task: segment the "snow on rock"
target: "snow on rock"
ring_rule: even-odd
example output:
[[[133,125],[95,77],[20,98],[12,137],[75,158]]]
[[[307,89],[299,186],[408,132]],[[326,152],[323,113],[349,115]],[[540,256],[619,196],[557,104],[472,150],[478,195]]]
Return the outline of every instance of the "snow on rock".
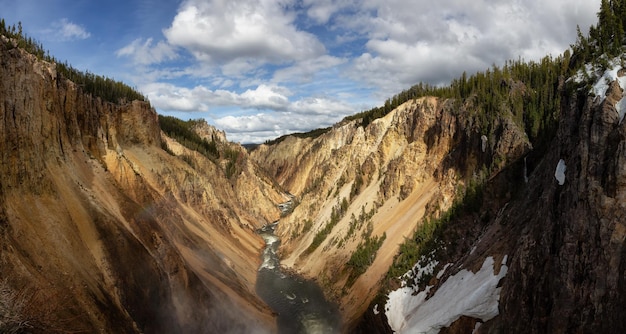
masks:
[[[618,70],[622,68],[618,66],[612,66],[612,68],[607,69],[601,77],[597,81],[593,86],[590,92],[594,94],[600,98],[602,102],[605,99],[607,90],[608,90],[610,83],[614,81],[617,77]]]
[[[624,97],[617,102],[615,106],[619,116],[619,123],[620,125],[624,118],[624,117],[626,114],[626,101]]]
[[[390,327],[397,333],[437,333],[442,327],[447,327],[463,315],[480,319],[484,322],[498,315],[498,306],[501,287],[497,286],[499,281],[505,276],[508,268],[506,264],[507,257],[505,255],[499,274],[494,274],[493,269],[494,261],[493,257],[487,257],[479,271],[475,274],[465,269],[450,277],[441,285],[432,297],[426,300],[428,294],[432,287],[430,286],[415,295],[413,287],[403,287],[391,292],[388,296],[388,300],[385,306],[385,311]]]
[[[481,148],[483,153],[485,152],[487,147],[488,139],[485,135],[482,135],[481,138]]]
[[[590,93],[591,93],[600,98],[600,102],[604,101],[610,83],[617,80],[620,87],[624,90],[626,89],[626,76],[618,76],[619,71],[624,67],[621,66],[622,60],[618,57],[617,57],[610,61],[609,62],[609,68],[602,73],[596,68],[589,64],[575,76],[573,78],[574,81],[581,82],[585,76],[584,71],[589,76],[598,78],[596,82],[592,87]],[[615,105],[619,118],[620,125],[626,114],[626,102],[623,97]]]
[[[413,267],[413,268],[406,273],[400,277],[402,279],[402,287],[406,286],[407,282],[405,279],[412,283],[410,285],[418,285],[419,281],[426,275],[433,275],[435,267],[440,263],[436,260],[432,259],[434,256],[434,251],[426,257],[422,255],[418,261]]]
[[[441,278],[445,272],[448,267],[452,265],[452,263],[449,263],[445,265],[436,276],[437,279],[441,279]]]
[[[555,173],[554,175],[559,184],[559,185],[563,185],[565,181],[565,175],[566,167],[567,167],[563,159],[560,159],[556,167]]]
[[[375,304],[374,309],[373,307],[373,312],[376,316],[377,315],[379,314],[378,305],[378,304]]]

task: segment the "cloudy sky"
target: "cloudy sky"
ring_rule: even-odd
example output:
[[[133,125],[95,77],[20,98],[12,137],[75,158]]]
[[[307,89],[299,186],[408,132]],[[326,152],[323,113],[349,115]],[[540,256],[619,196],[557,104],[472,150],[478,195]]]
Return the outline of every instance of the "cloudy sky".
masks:
[[[385,99],[421,81],[433,84],[445,84],[465,71],[472,73],[511,59],[536,60],[547,54],[559,55],[575,41],[577,24],[585,33],[595,21],[600,0],[200,0],[45,0],[0,0],[1,16],[10,24],[21,21],[26,33],[39,41],[58,59],[66,60],[75,67],[124,81],[146,95],[159,113],[186,119],[205,118],[210,123],[226,131],[229,139],[243,143],[260,142],[288,133],[329,126],[347,115],[381,105]]]

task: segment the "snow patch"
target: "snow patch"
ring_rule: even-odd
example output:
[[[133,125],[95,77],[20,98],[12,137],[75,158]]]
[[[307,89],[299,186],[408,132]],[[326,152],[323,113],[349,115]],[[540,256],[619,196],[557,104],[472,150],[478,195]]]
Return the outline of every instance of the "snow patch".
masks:
[[[376,316],[377,315],[380,313],[378,309],[378,304],[375,304],[374,309],[373,307],[373,312]]]
[[[554,175],[559,184],[559,185],[563,185],[565,181],[565,175],[566,167],[567,167],[563,159],[560,159],[556,167],[555,173]]]
[[[612,66],[613,68],[607,69],[594,85],[591,90],[591,93],[595,94],[595,95],[600,97],[601,101],[605,100],[607,90],[608,90],[610,83],[614,81],[617,77],[617,73],[621,67],[617,66]],[[616,65],[613,62],[612,65]]]
[[[624,118],[624,117],[626,114],[626,102],[624,97],[617,102],[615,106],[618,113],[619,119],[619,123],[620,125]],[[622,78],[625,79],[626,79],[626,78]]]
[[[488,139],[485,135],[482,135],[481,138],[481,148],[483,153],[485,152],[487,147]]]
[[[477,333],[478,330],[482,324],[481,322],[477,322],[475,325],[474,330],[473,328],[472,334]]]
[[[420,280],[427,275],[433,275],[435,267],[440,263],[436,260],[434,260],[435,251],[433,251],[427,256],[422,255],[413,268],[408,271],[398,279],[402,279],[401,286],[403,287],[407,285],[407,281],[411,283],[412,286],[417,286]]]
[[[576,82],[580,83],[584,81],[585,77],[597,78],[596,83],[591,87],[590,93],[598,97],[600,102],[604,101],[610,84],[616,80],[622,90],[626,89],[626,76],[619,77],[618,73],[622,68],[622,61],[620,57],[616,57],[608,62],[608,69],[604,70],[604,72],[593,65],[589,64],[585,65],[585,68],[580,70],[576,75],[571,78]],[[615,105],[619,118],[620,125],[626,114],[626,102],[623,97]]]
[[[449,263],[445,265],[439,272],[436,276],[437,279],[441,279],[441,278],[445,272],[448,267],[452,265],[452,263]]]
[[[415,291],[412,287],[403,287],[389,293],[387,302],[385,306],[385,313],[388,319],[390,327],[396,332],[403,333],[436,333],[442,328],[448,326],[463,315],[480,319],[484,322],[498,315],[498,306],[501,287],[497,287],[499,282],[506,275],[508,268],[504,263],[497,275],[493,273],[494,257],[487,257],[481,268],[476,274],[464,269],[449,278],[444,282],[430,299],[425,300],[432,286],[414,295]],[[502,262],[506,263],[506,256]]]

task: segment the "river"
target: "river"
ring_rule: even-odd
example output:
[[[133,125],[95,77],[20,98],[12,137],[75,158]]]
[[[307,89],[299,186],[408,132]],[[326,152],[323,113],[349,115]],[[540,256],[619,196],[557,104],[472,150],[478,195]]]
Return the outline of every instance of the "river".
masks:
[[[305,279],[296,274],[290,273],[281,268],[277,251],[281,240],[273,233],[278,222],[265,226],[257,231],[262,236],[266,243],[266,247],[262,255],[263,262],[258,272],[256,288],[257,294],[278,314],[277,319],[278,332],[287,334],[298,333],[312,334],[317,333],[339,333],[341,325],[341,319],[336,305],[326,300],[320,287],[313,281]]]

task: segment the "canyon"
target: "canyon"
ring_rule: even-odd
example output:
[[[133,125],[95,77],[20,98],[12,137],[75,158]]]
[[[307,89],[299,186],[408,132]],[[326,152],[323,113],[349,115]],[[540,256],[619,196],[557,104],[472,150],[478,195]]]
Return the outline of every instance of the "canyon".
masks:
[[[368,123],[362,118],[346,119],[317,135],[287,136],[249,150],[227,140],[225,134],[202,121],[193,122],[192,132],[215,145],[215,156],[207,157],[160,129],[159,116],[147,101],[106,102],[60,74],[54,64],[18,48],[16,42],[2,35],[0,45],[0,277],[3,319],[23,318],[24,331],[41,332],[166,333],[270,333],[280,331],[276,313],[258,295],[265,245],[274,236],[262,235],[269,225],[282,242],[275,252],[285,273],[317,283],[327,300],[336,305],[342,325],[327,327],[344,332],[442,332],[446,333],[529,332],[626,332],[626,318],[622,307],[626,302],[626,126],[623,120],[624,70],[600,71],[596,86],[564,89],[577,78],[560,78],[560,101],[553,134],[536,148],[514,111],[505,109],[484,121],[482,106],[474,101],[431,96],[410,99]],[[389,271],[406,253],[405,242],[416,241],[416,232],[433,221],[449,217],[454,210],[455,216],[437,229],[431,253],[404,261],[412,269],[395,278]],[[529,88],[514,81],[498,83],[513,94],[524,94]],[[469,201],[478,192],[480,201]]]

